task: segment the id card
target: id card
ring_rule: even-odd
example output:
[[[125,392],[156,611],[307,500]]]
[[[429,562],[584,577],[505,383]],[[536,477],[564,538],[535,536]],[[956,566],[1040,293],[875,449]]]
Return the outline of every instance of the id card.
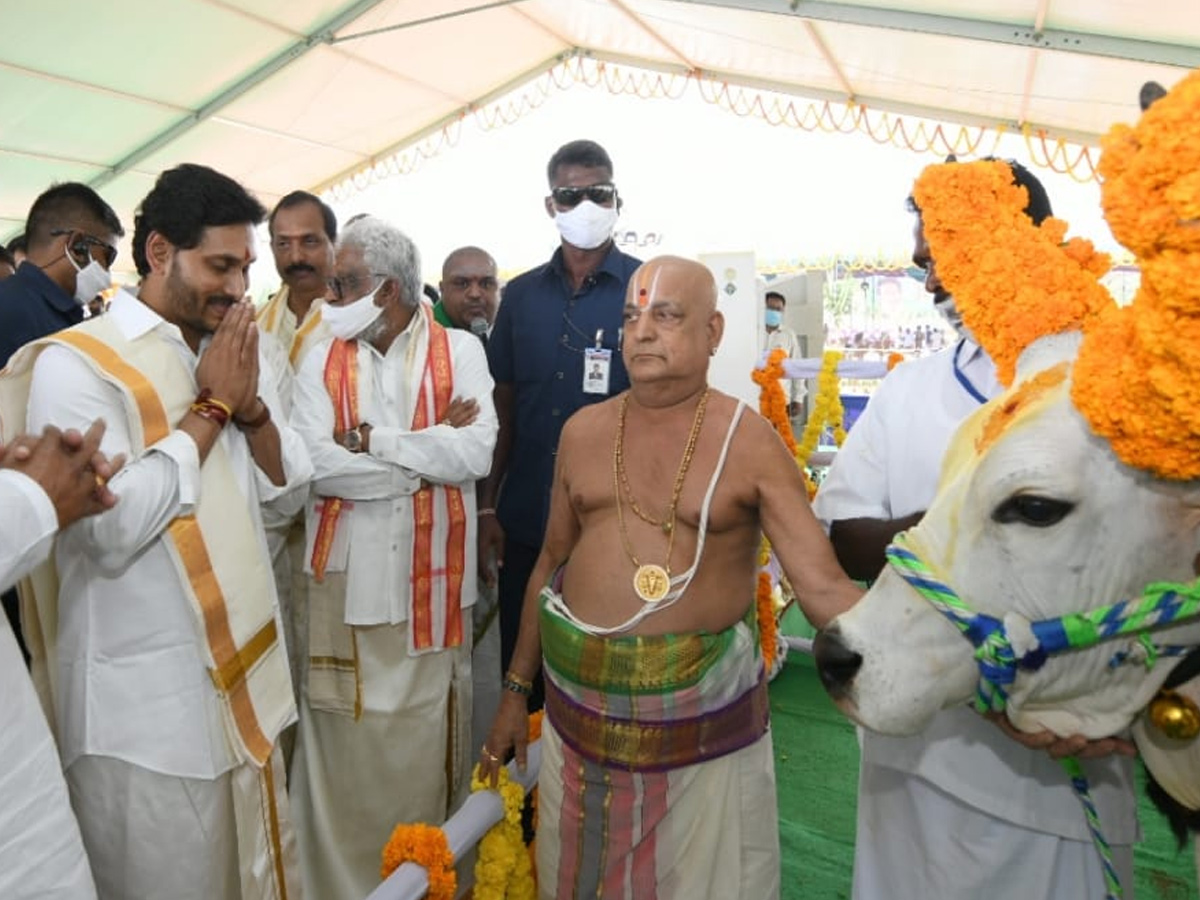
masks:
[[[594,347],[584,350],[584,367],[582,389],[585,394],[608,394],[609,388],[612,350],[605,348],[598,348]]]

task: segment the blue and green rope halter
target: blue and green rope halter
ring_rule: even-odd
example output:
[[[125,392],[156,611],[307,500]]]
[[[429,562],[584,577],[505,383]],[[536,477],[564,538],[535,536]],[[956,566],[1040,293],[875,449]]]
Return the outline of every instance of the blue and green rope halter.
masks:
[[[1026,650],[1016,651],[1006,621],[970,609],[953,588],[938,578],[932,568],[906,545],[902,533],[886,551],[887,560],[915,591],[952,622],[973,645],[980,674],[972,706],[981,713],[1006,711],[1009,690],[1020,670],[1037,671],[1051,654],[1088,648],[1117,637],[1137,637],[1136,652],[1118,651],[1109,662],[1111,666],[1138,661],[1150,668],[1162,657],[1184,655],[1190,647],[1156,644],[1146,632],[1200,616],[1200,580],[1187,584],[1159,582],[1149,584],[1141,597],[1083,612],[1027,623],[1030,634],[1025,636]],[[1086,776],[1078,759],[1071,757],[1061,761],[1083,806],[1093,841],[1100,855],[1107,889],[1107,900],[1120,900],[1123,894],[1113,863],[1110,846],[1104,838]]]

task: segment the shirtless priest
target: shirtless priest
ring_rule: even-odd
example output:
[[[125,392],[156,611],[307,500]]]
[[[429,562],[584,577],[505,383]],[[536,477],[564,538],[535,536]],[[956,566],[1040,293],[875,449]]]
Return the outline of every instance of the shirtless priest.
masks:
[[[770,538],[810,620],[819,627],[862,593],[844,574],[808,504],[801,474],[769,422],[706,384],[708,364],[723,334],[715,283],[707,268],[690,260],[660,256],[637,269],[626,295],[623,351],[632,386],[628,392],[580,411],[567,422],[560,441],[547,535],[527,590],[518,642],[497,716],[480,756],[485,772],[492,773],[512,746],[524,766],[527,730],[524,692],[540,664],[545,666],[546,702],[539,804],[538,879],[542,897],[601,896],[606,898],[779,897],[780,863],[767,689],[755,623],[756,562],[761,530]]]

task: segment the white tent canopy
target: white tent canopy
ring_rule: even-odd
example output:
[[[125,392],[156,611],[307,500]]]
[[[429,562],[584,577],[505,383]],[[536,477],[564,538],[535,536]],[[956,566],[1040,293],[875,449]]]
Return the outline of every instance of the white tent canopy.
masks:
[[[677,75],[865,108],[1009,130],[1023,128],[1093,146],[1112,121],[1130,119],[1139,85],[1151,78],[1169,86],[1200,61],[1200,7],[1184,0],[1148,4],[1126,0],[914,0],[901,3],[798,0],[159,0],[112,0],[99,7],[81,7],[73,0],[6,4],[0,47],[0,236],[18,233],[33,198],[54,181],[78,180],[100,189],[131,231],[133,211],[160,171],[187,160],[212,165],[245,183],[268,205],[293,188],[329,188],[577,58],[624,68]]]

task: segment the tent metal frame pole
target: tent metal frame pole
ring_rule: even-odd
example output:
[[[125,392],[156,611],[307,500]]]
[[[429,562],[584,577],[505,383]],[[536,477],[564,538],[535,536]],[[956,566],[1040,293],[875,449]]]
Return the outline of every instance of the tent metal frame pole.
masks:
[[[817,0],[672,0],[681,5],[721,7],[747,11],[792,16],[807,20],[889,29],[933,35],[972,39],[1031,48],[1137,61],[1192,69],[1200,66],[1200,47],[1053,28],[1038,30],[1035,23],[1026,24],[930,14]]]
[[[177,121],[135,149],[113,165],[89,181],[91,187],[98,189],[131,170],[139,163],[206,120],[212,117],[254,88],[316,47],[334,42],[336,32],[350,24],[384,1],[382,0],[358,0],[327,20],[308,35],[298,40],[201,106]]]

